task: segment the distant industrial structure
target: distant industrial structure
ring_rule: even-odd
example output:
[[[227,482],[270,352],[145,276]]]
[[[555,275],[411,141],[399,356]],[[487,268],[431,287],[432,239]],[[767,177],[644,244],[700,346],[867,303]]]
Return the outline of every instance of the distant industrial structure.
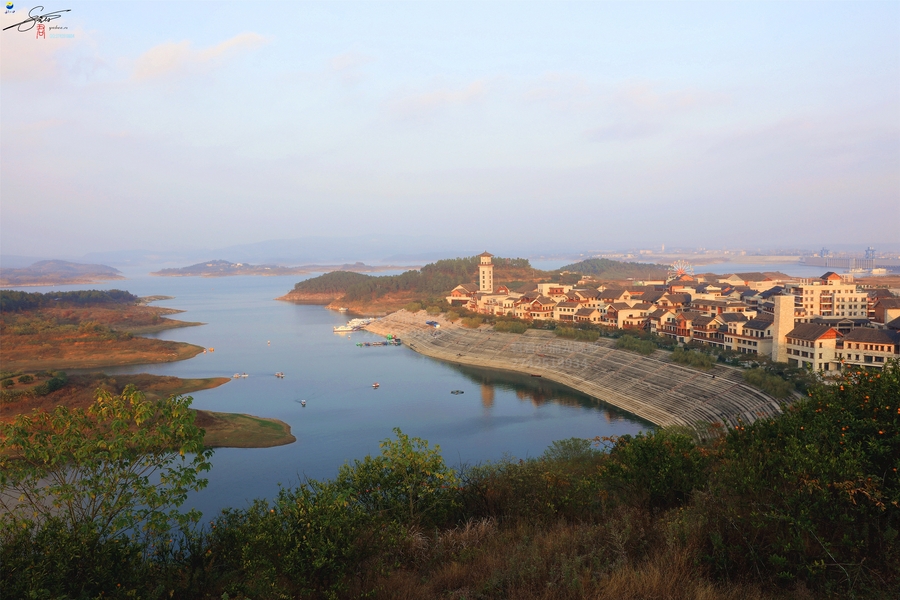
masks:
[[[877,257],[875,248],[870,246],[865,251],[864,258],[849,256],[836,256],[829,249],[824,247],[819,251],[818,255],[801,257],[801,263],[808,266],[843,269],[853,272],[871,271],[882,268],[888,270],[900,270],[900,258]]]

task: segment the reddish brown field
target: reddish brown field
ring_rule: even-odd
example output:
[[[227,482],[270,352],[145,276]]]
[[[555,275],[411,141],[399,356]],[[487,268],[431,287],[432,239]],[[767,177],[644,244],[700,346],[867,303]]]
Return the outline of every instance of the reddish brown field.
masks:
[[[137,305],[118,305],[110,307],[69,308],[65,307],[3,313],[0,319],[1,353],[4,371],[31,371],[97,368],[107,366],[169,362],[190,358],[203,351],[201,347],[183,343],[144,338],[133,335],[198,324],[177,321],[161,316],[180,311]]]

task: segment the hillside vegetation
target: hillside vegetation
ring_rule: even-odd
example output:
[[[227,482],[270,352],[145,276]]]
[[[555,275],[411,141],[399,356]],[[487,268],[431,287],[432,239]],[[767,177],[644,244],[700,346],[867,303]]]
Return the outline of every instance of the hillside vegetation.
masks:
[[[335,478],[282,489],[276,498],[206,516],[204,526],[181,527],[179,534],[132,537],[106,534],[87,523],[73,529],[60,519],[1,521],[0,583],[9,597],[277,598],[638,599],[647,598],[729,600],[749,599],[896,598],[900,592],[900,366],[892,361],[883,372],[851,372],[833,385],[817,387],[778,416],[741,426],[702,446],[677,429],[593,440],[568,439],[555,442],[542,456],[452,469],[428,442],[395,430],[395,437],[382,441],[381,454],[343,465]]]
[[[297,283],[292,291],[300,293],[334,293],[347,303],[377,299],[387,295],[400,293],[413,297],[439,297],[447,295],[457,285],[477,281],[478,257],[462,258],[441,260],[424,266],[419,270],[411,270],[399,275],[371,276],[354,273],[330,273]],[[495,283],[533,279],[537,276],[546,276],[545,272],[532,269],[528,260],[519,258],[509,259],[493,257]]]
[[[668,267],[665,265],[645,263],[624,262],[600,258],[592,258],[561,267],[558,271],[567,271],[591,276],[596,279],[621,280],[632,278],[637,279],[665,279]]]
[[[39,293],[0,290],[0,335],[3,339],[3,369],[11,371],[49,371],[126,364],[140,364],[170,361],[191,358],[203,349],[183,343],[138,337],[137,334],[200,324],[173,320],[162,316],[180,311],[138,304],[138,296],[119,290],[101,291],[97,290]]]
[[[412,301],[428,305],[438,304],[457,285],[477,282],[479,257],[467,257],[442,260],[426,265],[419,270],[411,270],[398,275],[372,276],[355,273],[333,272],[297,283],[291,292],[280,299],[298,302],[309,301],[350,307],[353,311],[384,313],[397,310]],[[527,259],[492,257],[495,285],[506,284],[513,290],[525,283],[562,281],[573,285],[579,278],[578,273],[608,279],[634,279],[665,278],[666,266],[620,262],[603,259],[592,259],[573,264],[556,271],[544,271],[533,268]],[[567,269],[569,274],[561,275]]]

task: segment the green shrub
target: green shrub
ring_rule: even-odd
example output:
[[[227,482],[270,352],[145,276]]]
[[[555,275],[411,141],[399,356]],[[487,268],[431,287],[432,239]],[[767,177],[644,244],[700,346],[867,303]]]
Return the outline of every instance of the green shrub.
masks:
[[[474,329],[479,327],[483,323],[483,319],[480,317],[467,317],[462,319],[462,323],[465,327]]]
[[[529,326],[525,323],[520,321],[497,321],[493,326],[495,331],[499,332],[514,333],[520,334],[526,332]]]
[[[428,306],[426,309],[426,313],[430,315],[435,316],[441,314],[442,310],[441,307],[437,306]]]
[[[593,447],[592,439],[574,438],[553,441],[549,447],[545,450],[542,456],[545,460],[556,461],[576,461],[592,459],[603,453]]]
[[[422,305],[420,303],[416,302],[410,302],[404,306],[404,309],[409,312],[417,312],[421,310],[422,309]]]
[[[696,368],[707,369],[711,368],[714,363],[712,356],[703,352],[688,350],[676,347],[672,353],[672,360],[677,363],[691,366]]]
[[[866,372],[846,374],[837,384],[815,387],[808,396],[787,408],[783,415],[735,428],[727,436],[723,460],[712,481],[706,507],[708,558],[710,566],[720,574],[732,572],[758,573],[768,579],[788,582],[799,579],[842,597],[852,590],[860,597],[869,597],[855,583],[859,577],[883,585],[900,577],[900,475],[900,367],[895,360],[880,373]]]
[[[647,356],[653,353],[657,348],[656,344],[648,340],[642,340],[632,335],[624,335],[616,340],[616,346],[618,348],[636,352],[643,355]]]
[[[705,487],[709,457],[695,445],[693,438],[686,434],[664,430],[654,432],[600,439],[610,444],[609,460],[600,468],[601,476],[612,492],[624,503],[651,510],[668,509],[685,504],[693,490]]]
[[[58,519],[51,519],[41,528],[32,524],[4,531],[0,540],[0,580],[5,598],[65,598],[144,597],[154,585],[150,563],[144,560],[144,546],[125,536],[103,537],[93,527],[71,528]]]
[[[454,311],[449,311],[445,316],[446,320],[452,323],[455,322],[460,319],[460,316],[458,312]]]
[[[753,368],[742,373],[744,380],[749,384],[760,389],[766,393],[776,398],[787,398],[791,396],[794,386],[789,382],[777,375],[769,373],[760,368]]]
[[[2,388],[7,388],[11,387],[15,385],[15,381],[11,378],[9,379],[3,379],[1,384]]]
[[[571,327],[557,327],[554,331],[555,335],[566,338],[573,339],[580,341],[585,341],[592,342],[600,338],[600,333],[594,330],[578,329]]]
[[[19,377],[18,378],[18,382],[23,384],[30,383],[34,381],[34,377],[31,375],[23,375]]]

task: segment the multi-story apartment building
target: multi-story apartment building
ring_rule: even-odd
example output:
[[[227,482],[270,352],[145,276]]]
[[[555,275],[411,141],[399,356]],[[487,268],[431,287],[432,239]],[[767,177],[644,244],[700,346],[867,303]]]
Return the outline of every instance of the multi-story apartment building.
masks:
[[[787,358],[788,365],[805,368],[810,370],[828,372],[840,370],[840,360],[837,356],[837,349],[838,343],[842,336],[838,331],[825,325],[804,323],[796,325],[786,336]]]
[[[803,309],[810,316],[839,317],[867,317],[868,311],[868,292],[860,291],[854,283],[852,276],[842,276],[832,272],[827,272],[821,278],[803,280],[799,283],[788,287],[789,292],[795,296],[795,307]]]
[[[862,328],[854,328],[845,334],[838,344],[837,349],[837,358],[842,363],[844,368],[882,368],[888,359],[900,359],[900,332],[886,329]]]

